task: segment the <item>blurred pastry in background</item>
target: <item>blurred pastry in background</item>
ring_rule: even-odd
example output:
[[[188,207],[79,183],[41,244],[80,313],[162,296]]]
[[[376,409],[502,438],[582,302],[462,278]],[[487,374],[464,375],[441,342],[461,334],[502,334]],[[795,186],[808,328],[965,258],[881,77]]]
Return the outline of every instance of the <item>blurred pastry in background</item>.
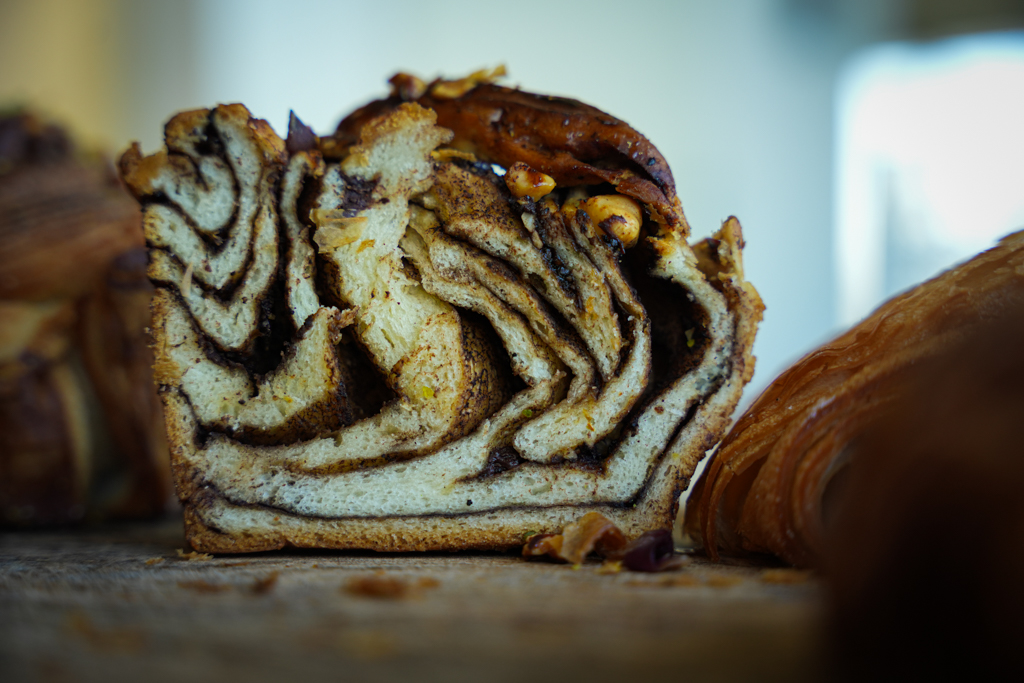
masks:
[[[1024,634],[1024,464],[1020,432],[1024,418],[1024,306],[1017,300],[939,355],[911,367],[903,395],[852,446],[847,481],[837,497],[837,512],[822,554],[831,619],[832,649],[837,675],[848,680],[1013,680],[1024,671],[1019,654]]]
[[[146,341],[151,289],[145,276],[146,259],[138,206],[122,189],[107,161],[79,152],[62,130],[28,112],[16,112],[0,116],[0,526],[28,526],[77,522],[91,516],[144,517],[165,511],[171,490],[160,408],[151,379],[152,358]]]
[[[906,398],[916,368],[959,348],[991,320],[1004,318],[1024,303],[1024,231],[1005,237],[997,246],[886,303],[851,330],[804,357],[774,381],[734,425],[695,486],[686,508],[686,529],[693,538],[701,541],[708,554],[770,553],[796,566],[820,566],[839,492],[848,473],[853,444],[870,425],[888,415],[895,403]],[[959,390],[952,385],[942,391],[947,393]]]

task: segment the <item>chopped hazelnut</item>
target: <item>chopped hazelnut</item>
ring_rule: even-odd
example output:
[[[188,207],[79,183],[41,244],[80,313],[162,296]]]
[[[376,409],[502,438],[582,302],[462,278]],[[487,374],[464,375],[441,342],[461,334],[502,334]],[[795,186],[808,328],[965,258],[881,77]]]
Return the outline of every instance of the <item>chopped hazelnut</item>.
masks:
[[[572,221],[575,217],[577,211],[581,204],[587,197],[586,191],[582,188],[577,187],[570,190],[566,199],[561,208],[562,214],[567,221]]]
[[[590,198],[580,204],[579,208],[585,211],[593,223],[620,242],[624,248],[630,248],[636,244],[642,222],[642,213],[639,204],[631,198],[621,195],[599,195]]]
[[[406,73],[398,73],[388,80],[392,87],[391,95],[398,96],[404,101],[413,101],[418,99],[426,93],[427,86],[421,79],[414,75]]]
[[[556,184],[553,178],[532,168],[523,162],[517,162],[508,169],[505,175],[505,182],[513,196],[518,198],[529,196],[536,201],[548,194],[555,188]]]

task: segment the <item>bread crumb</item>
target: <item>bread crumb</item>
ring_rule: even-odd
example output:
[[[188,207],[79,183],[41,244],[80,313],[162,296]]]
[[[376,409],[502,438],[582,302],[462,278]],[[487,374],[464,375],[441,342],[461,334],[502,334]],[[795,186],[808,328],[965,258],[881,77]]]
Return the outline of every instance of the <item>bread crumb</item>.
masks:
[[[345,592],[354,595],[382,599],[398,599],[406,596],[409,591],[409,586],[405,581],[393,577],[373,575],[351,579],[344,587]]]
[[[176,551],[178,558],[190,561],[202,561],[209,560],[214,557],[210,554],[193,551],[186,553],[179,547]]]
[[[800,584],[805,583],[811,578],[812,574],[810,571],[787,568],[782,568],[778,569],[767,569],[762,572],[759,579],[764,583],[775,584]]]
[[[384,599],[398,599],[417,596],[424,590],[438,587],[441,583],[433,577],[422,577],[413,583],[401,578],[386,575],[379,572],[369,576],[357,577],[350,580],[343,587],[343,591],[356,596]]]
[[[686,573],[677,573],[653,577],[649,580],[631,580],[625,584],[634,587],[694,587],[702,585],[702,581],[697,577],[692,574]]]
[[[281,572],[275,571],[265,577],[258,579],[251,585],[250,590],[253,594],[261,595],[266,594],[273,590]]]
[[[734,586],[742,582],[742,578],[735,576],[720,574],[713,574],[708,576],[705,582],[708,586],[715,588],[725,588]]]
[[[156,557],[145,560],[145,565],[156,565],[161,564],[166,560],[162,557]]]
[[[216,584],[203,580],[195,580],[193,581],[178,581],[178,587],[187,589],[202,593],[218,593],[230,590],[230,585],[224,584]]]

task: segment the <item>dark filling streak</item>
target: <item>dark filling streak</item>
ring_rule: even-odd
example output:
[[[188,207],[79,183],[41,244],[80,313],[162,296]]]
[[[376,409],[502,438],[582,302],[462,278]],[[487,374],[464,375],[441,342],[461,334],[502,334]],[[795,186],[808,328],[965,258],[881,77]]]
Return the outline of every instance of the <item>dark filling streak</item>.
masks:
[[[553,462],[548,467],[570,468],[605,475],[609,457],[621,441],[637,431],[639,417],[656,397],[678,379],[698,366],[710,342],[701,332],[709,322],[706,312],[686,297],[684,290],[672,282],[651,277],[648,272],[654,260],[653,253],[642,241],[636,248],[626,253],[616,238],[602,234],[602,242],[623,260],[622,275],[647,308],[652,327],[652,379],[634,408],[615,430],[592,446],[582,445],[575,449],[576,459]],[[377,413],[396,396],[375,364],[346,329],[349,343],[342,345],[341,357],[346,385],[360,387],[359,395],[349,397],[355,418]],[[526,462],[510,444],[492,450],[483,469],[470,479],[493,477],[532,463]],[[346,217],[372,206],[375,182],[344,176],[346,184],[343,204]],[[281,340],[274,336],[274,326],[264,327],[271,315],[283,315],[290,321],[288,312],[264,301],[260,339],[270,337],[253,356],[267,360],[278,345],[277,361],[283,354],[288,336]],[[575,299],[579,298],[571,273],[549,246],[540,250],[545,262],[563,289]],[[531,199],[524,208],[522,201],[514,199],[489,164],[456,160],[458,165],[489,180],[502,189],[515,209],[537,211]],[[599,504],[611,507],[632,507],[645,496],[655,470],[665,456],[664,451],[654,460],[640,489],[627,501]],[[251,360],[216,351],[208,344],[207,356],[221,363],[242,365],[251,375],[267,373],[271,368],[259,372]],[[494,507],[485,511],[454,515],[441,513],[395,516],[453,518],[508,509],[524,510],[580,506],[544,505]],[[307,182],[300,200],[300,219],[312,228],[311,221],[305,219],[319,190],[319,182]],[[511,372],[508,355],[492,328],[491,346],[503,361],[499,367],[508,368],[510,382],[518,382],[517,392],[526,385]],[[284,303],[282,275],[285,261],[282,255],[270,300],[280,305]],[[631,327],[617,299],[612,297],[624,338],[628,339]],[[374,462],[354,464],[353,471],[407,460],[401,457],[386,457]],[[702,404],[693,406],[675,428],[668,443],[673,442]],[[256,505],[235,501],[209,485],[233,505],[294,513],[274,506]],[[572,330],[560,313],[547,306],[547,312],[562,331]],[[326,274],[321,266],[317,271],[317,292],[330,291],[322,279]],[[204,446],[211,433],[200,425],[195,439]],[[694,347],[688,349],[685,331],[693,330]],[[460,314],[481,319],[491,328],[483,317],[460,309]],[[349,517],[317,517],[321,519],[353,519]],[[406,262],[407,266],[418,279],[414,266]]]
[[[568,460],[563,463],[575,469],[596,473],[602,476],[606,474],[608,460],[617,445],[627,435],[623,433],[624,422],[621,423],[607,435],[592,446],[581,444],[574,449],[576,457],[574,460]]]
[[[310,230],[311,234],[316,231],[316,225],[312,222],[311,214],[322,192],[322,178],[308,174],[304,174],[303,184],[296,201],[296,205],[297,219],[300,224],[305,226]]]
[[[202,231],[188,213],[179,205],[171,200],[162,191],[146,197],[146,204],[161,204],[169,207],[178,214],[209,249],[211,254],[216,255],[223,251],[238,220],[239,202],[240,191],[234,169],[227,161],[224,146],[215,127],[210,122],[204,130],[205,136],[197,145],[197,149],[203,156],[217,156],[224,160],[231,173],[234,204],[231,214],[223,227],[211,236]],[[194,278],[193,283],[221,303],[228,303],[242,284],[254,258],[255,222],[259,216],[258,208],[249,227],[250,235],[246,255],[238,269],[225,286],[218,289],[209,286]],[[193,168],[195,177],[207,188],[207,183],[200,173],[196,160],[179,150],[177,154],[187,159]],[[156,247],[146,242],[149,249],[160,249],[169,252],[182,267],[186,265],[168,248]],[[273,188],[278,186],[280,170],[269,179]]]
[[[653,479],[653,475],[662,461],[668,454],[671,445],[682,431],[691,421],[704,402],[700,402],[693,405],[684,417],[676,426],[667,442],[667,446],[654,460],[649,466],[648,471],[641,486],[633,496],[627,500],[610,504],[612,507],[627,508],[636,506],[645,497]],[[720,380],[714,386],[712,390],[708,395],[713,395],[721,384]],[[682,491],[676,491],[676,498]]]
[[[278,259],[276,272],[268,287],[256,296],[258,303],[256,330],[250,337],[251,345],[247,352],[236,352],[218,348],[201,329],[190,309],[178,290],[181,282],[170,282],[173,293],[188,313],[203,349],[209,359],[221,366],[243,368],[253,383],[258,384],[260,379],[278,366],[284,356],[289,341],[295,337],[296,331],[287,306],[285,294],[285,267],[288,245],[282,217],[278,215],[276,228],[278,236]],[[248,260],[240,270],[243,276],[219,291],[206,287],[197,279],[192,280],[191,286],[197,286],[213,298],[225,304],[229,303],[243,282],[253,257],[253,240],[250,239]],[[187,267],[175,253],[166,248],[149,246],[153,250],[160,250],[170,254],[183,270]],[[279,178],[275,175],[272,179],[273,192],[276,197]]]
[[[567,297],[571,299],[579,310],[582,306],[581,298],[571,271],[560,259],[554,249],[550,246],[553,240],[549,233],[553,226],[548,226],[547,222],[561,219],[545,208],[540,207],[532,197],[528,196],[517,198],[512,195],[504,181],[494,173],[489,164],[477,164],[472,167],[476,173],[489,180],[498,188],[514,214],[518,216],[524,213],[532,214],[536,218],[535,225],[537,234],[544,246],[539,250],[543,262]],[[529,280],[539,292],[544,293],[546,289],[539,278],[534,277]],[[475,170],[478,165],[487,169],[479,171]]]
[[[654,251],[645,243],[638,243],[637,247],[627,253],[620,265],[623,277],[645,307],[651,324],[652,358],[650,381],[632,409],[613,431],[591,446],[582,443],[574,449],[575,459],[553,462],[550,466],[584,470],[605,475],[608,459],[623,440],[636,433],[640,417],[661,394],[678,380],[698,367],[706,354],[710,341],[703,333],[710,320],[705,310],[687,297],[687,292],[676,283],[648,274],[654,263]],[[613,303],[624,339],[629,339],[632,328],[640,322],[627,323],[628,316],[614,296]],[[692,416],[693,410],[675,428],[672,441]],[[630,347],[627,343],[623,348],[619,364],[623,363]],[[688,346],[687,330],[692,330],[694,345]],[[501,473],[492,469],[490,476]]]
[[[689,299],[688,292],[681,286],[669,280],[650,276],[649,271],[654,262],[653,249],[646,243],[639,243],[636,247],[628,252],[625,259],[628,269],[632,274],[632,284],[640,300],[644,304],[651,323],[652,345],[652,380],[645,395],[656,396],[681,377],[695,370],[701,363],[711,340],[704,333],[710,323],[710,316],[699,304]],[[689,346],[689,339],[686,334],[687,330],[692,330],[693,347]],[[646,401],[638,402],[646,407]]]
[[[228,158],[228,154],[221,136],[211,118],[203,129],[203,134],[195,148],[199,156],[211,156],[220,158],[230,171],[232,182],[231,192],[234,198],[234,206],[230,216],[223,226],[212,235],[200,230],[187,212],[161,192],[152,196],[148,200],[168,205],[181,215],[186,222],[200,238],[208,245],[214,254],[218,253],[223,249],[238,218],[240,190],[236,173]],[[182,149],[176,147],[167,149],[169,153],[188,159],[196,179],[205,190],[210,190],[210,185],[200,171],[198,160]],[[245,272],[244,266],[239,272]]]
[[[376,181],[363,179],[341,173],[344,185],[341,201],[343,217],[353,218],[360,212],[376,204],[373,194],[377,186]],[[318,251],[315,258],[314,286],[321,306],[333,306],[342,310],[350,308],[350,304],[342,299],[336,294],[332,283],[339,281],[338,267],[320,256]],[[309,227],[311,234],[315,232],[316,226],[310,217],[311,212],[317,205],[322,192],[323,184],[322,179],[307,177],[297,204],[298,217],[301,222]],[[381,202],[387,202],[386,198]]]
[[[338,296],[331,283],[338,281],[340,277],[337,266],[326,259],[320,258],[318,253],[315,259],[314,288],[317,294],[319,306],[332,306],[342,311],[350,308],[349,304]]]
[[[526,383],[512,371],[512,361],[497,332],[487,318],[483,315],[468,309],[456,306],[459,315],[464,323],[474,328],[477,338],[481,338],[488,348],[492,366],[496,371],[498,376],[491,379],[493,385],[510,397],[515,394],[527,388]],[[484,419],[490,418],[489,414]]]
[[[622,307],[618,298],[613,295],[611,299],[612,308],[614,312],[623,343],[619,351],[619,356],[613,374],[618,375],[623,366],[626,361],[631,348],[634,329],[640,325],[641,321],[635,319],[632,323],[628,321],[629,315]]]
[[[295,344],[305,336],[312,324],[312,316],[297,330],[287,304],[286,283],[288,258],[293,245],[287,237],[287,229],[284,215],[279,211],[277,215],[278,253],[277,270],[271,284],[260,299],[256,334],[250,353],[230,352],[216,347],[206,335],[197,334],[206,357],[218,365],[243,369],[253,384],[255,397],[264,378],[295,353]],[[314,424],[300,414],[293,416],[284,428],[298,433],[298,440],[308,439],[352,423],[357,418],[354,403],[346,390],[346,386],[361,386],[348,383],[345,363],[339,362],[342,367],[343,380],[335,393],[336,409],[326,422]],[[241,443],[258,445],[272,443],[274,436],[229,429],[216,429],[217,433],[222,433]],[[279,176],[274,178],[275,193],[280,208],[280,186]],[[303,193],[311,191],[308,175],[304,181]],[[302,221],[303,212],[299,211],[298,219],[308,226],[310,220]]]
[[[486,258],[485,263],[486,267],[495,275],[510,282],[530,285],[538,295],[540,315],[551,327],[555,335],[560,339],[572,345],[581,353],[587,356],[592,366],[596,367],[596,363],[576,331],[556,308],[550,304],[545,296],[545,289],[544,284],[538,276],[524,277],[517,268],[483,252],[470,245],[465,245],[467,249],[485,254]],[[598,392],[604,384],[599,374],[595,372],[593,378],[593,385]]]
[[[540,251],[543,262],[554,277],[556,281],[567,297],[573,301],[577,309],[582,308],[583,304],[574,279],[572,277],[571,271],[559,258],[557,254],[547,243],[538,225],[538,232],[545,245]]]
[[[221,289],[217,289],[192,276],[190,285],[199,289],[221,304],[228,305],[244,282],[244,276],[248,271],[252,258],[252,242],[250,241],[248,256],[237,272],[238,274]],[[160,251],[169,255],[179,266],[183,272],[187,269],[187,265],[170,247],[160,246],[147,242],[147,251]],[[154,279],[155,282],[162,282],[175,285],[180,287],[181,281],[160,280]]]
[[[376,203],[373,196],[374,191],[377,185],[377,181],[370,179],[364,179],[354,176],[350,176],[342,172],[341,175],[344,181],[344,194],[342,198],[343,217],[354,217],[360,212],[372,206]]]
[[[551,231],[558,230],[559,226],[553,225],[554,222],[562,223],[561,216],[545,207],[541,206],[535,214],[537,218],[536,227],[538,235],[544,244],[541,253],[543,261],[555,278],[563,292],[574,301],[577,308],[582,309],[583,303],[570,268],[562,262],[555,251],[549,245],[554,241]],[[560,231],[572,241],[567,229],[561,224]]]
[[[172,200],[162,191],[158,191],[144,198],[145,205],[156,204],[165,206],[171,209],[180,216],[183,220],[203,242],[209,249],[211,253],[216,254],[222,251],[238,218],[238,204],[237,199],[231,214],[224,225],[212,234],[206,232],[200,229],[193,218],[176,202]]]
[[[515,448],[510,445],[506,445],[495,449],[490,452],[484,468],[476,475],[471,479],[483,479],[493,477],[517,468],[526,461],[522,458]]]
[[[258,509],[313,519],[335,520],[382,519],[428,519],[432,518],[453,519],[476,515],[487,515],[504,511],[534,511],[588,507],[629,508],[637,506],[646,496],[655,472],[670,450],[666,448],[651,463],[643,483],[634,495],[625,501],[598,502],[574,505],[555,504],[551,505],[510,505],[457,514],[445,513],[369,516],[305,516],[283,507],[241,501],[226,494],[211,482],[200,482],[201,486],[215,492],[218,496],[232,505],[248,509]],[[523,460],[511,445],[492,450],[483,471],[467,480],[497,476],[520,467],[544,467],[539,464]],[[365,470],[405,461],[407,458],[385,456],[369,462],[357,462],[343,472]],[[673,431],[667,443],[671,445],[704,404],[694,404]],[[197,447],[204,447],[210,435],[208,431],[203,432],[200,442],[201,424],[197,430],[196,437]],[[545,467],[573,468],[582,469],[577,461],[565,461]],[[724,380],[720,380],[713,385],[709,395],[716,393]],[[604,476],[606,468],[602,465],[591,470]],[[683,491],[677,486],[674,496],[678,497]],[[303,476],[320,476],[316,473],[303,472]],[[322,473],[328,476],[335,475],[340,472],[333,471]],[[629,428],[635,430],[635,417]],[[706,442],[705,447],[709,448],[714,444]]]
[[[530,505],[508,505],[477,510],[466,508],[466,512],[456,513],[430,513],[362,516],[350,515],[331,516],[319,515],[301,515],[287,508],[273,505],[243,501],[225,493],[213,483],[205,480],[198,482],[199,487],[212,491],[220,498],[232,506],[245,509],[258,510],[300,518],[330,521],[365,520],[440,519],[464,519],[468,517],[483,517],[506,511],[525,512],[559,510],[577,510],[581,508],[592,508],[601,507],[615,509],[632,507],[638,504],[646,493],[651,478],[650,474],[637,494],[627,502],[595,502],[576,504]],[[663,458],[663,453],[655,462],[651,473]],[[528,466],[536,464],[525,462],[522,466]]]
[[[512,195],[508,192],[507,187],[502,177],[496,174],[493,169],[493,164],[481,161],[472,161],[456,157],[447,162],[453,164],[462,169],[470,172],[477,176],[486,180],[500,189],[505,195],[510,200]]]
[[[288,131],[286,142],[286,150],[290,156],[305,151],[309,151],[318,149],[318,138],[311,128],[299,119],[294,111],[290,111]]]
[[[203,156],[217,156],[227,160],[227,151],[219,132],[214,124],[212,116],[209,116],[203,130],[203,135],[196,146],[196,151]],[[165,138],[168,137],[165,133]]]
[[[349,327],[342,332],[342,341],[338,347],[338,358],[342,373],[342,385],[359,388],[349,396],[350,405],[355,419],[362,419],[379,413],[387,403],[398,399],[398,394],[389,386],[384,372],[379,369],[368,353],[357,340]]]
[[[279,210],[276,214],[276,222],[278,255],[276,271],[268,287],[260,295],[255,337],[249,353],[222,352],[225,357],[241,365],[257,387],[265,375],[277,368],[285,356],[291,341],[296,338],[297,331],[287,304],[286,289],[286,263],[290,244],[283,216]],[[271,180],[272,196],[278,197],[280,176],[278,171]],[[253,239],[249,244],[251,252]]]
[[[212,431],[203,425],[200,421],[197,416],[191,399],[180,387],[167,385],[160,385],[157,389],[158,394],[162,396],[169,393],[175,393],[184,401],[191,416],[195,428],[191,436],[194,448],[197,452],[206,448],[212,435]]]
[[[259,303],[259,309],[256,332],[250,352],[246,354],[226,351],[222,355],[244,367],[254,384],[258,385],[263,377],[278,367],[286,354],[286,350],[295,334],[293,322],[285,301],[283,278],[277,277]]]
[[[199,347],[207,359],[219,366],[231,369],[240,369],[245,372],[253,384],[257,385],[260,380],[269,370],[259,371],[262,367],[262,363],[255,357],[255,353],[247,354],[236,352],[230,352],[220,348],[204,333],[176,287],[166,288],[170,294],[178,301],[180,306],[188,313],[190,322]],[[284,357],[287,350],[286,343],[281,343],[278,360]],[[260,303],[261,308],[267,306],[266,299]],[[257,338],[254,343],[259,346],[261,339]]]

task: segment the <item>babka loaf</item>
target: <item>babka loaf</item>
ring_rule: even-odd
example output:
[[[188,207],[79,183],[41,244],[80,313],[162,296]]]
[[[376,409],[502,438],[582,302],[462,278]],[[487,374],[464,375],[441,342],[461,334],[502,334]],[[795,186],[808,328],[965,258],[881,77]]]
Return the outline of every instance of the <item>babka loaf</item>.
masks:
[[[108,161],[76,150],[66,132],[27,111],[0,117],[0,525],[21,526],[78,522],[90,515],[139,517],[161,513],[173,500],[160,405],[152,385],[150,352],[146,336],[151,288],[145,274],[146,260],[138,206],[119,184]]]
[[[147,157],[134,145],[120,160],[121,175],[142,204],[153,284],[155,372],[165,410],[174,471],[191,544],[204,552],[246,552],[288,546],[411,550],[513,547],[531,532],[555,531],[587,511],[601,511],[629,535],[671,525],[695,465],[722,434],[753,368],[751,347],[763,305],[742,274],[740,223],[730,218],[713,238],[688,247],[688,228],[665,160],[645,138],[622,122],[574,100],[543,97],[494,85],[485,73],[466,79],[425,84],[406,74],[395,77],[393,95],[355,112],[330,136],[319,138],[293,116],[286,142],[239,104],[177,114],[166,126],[166,149]]]

